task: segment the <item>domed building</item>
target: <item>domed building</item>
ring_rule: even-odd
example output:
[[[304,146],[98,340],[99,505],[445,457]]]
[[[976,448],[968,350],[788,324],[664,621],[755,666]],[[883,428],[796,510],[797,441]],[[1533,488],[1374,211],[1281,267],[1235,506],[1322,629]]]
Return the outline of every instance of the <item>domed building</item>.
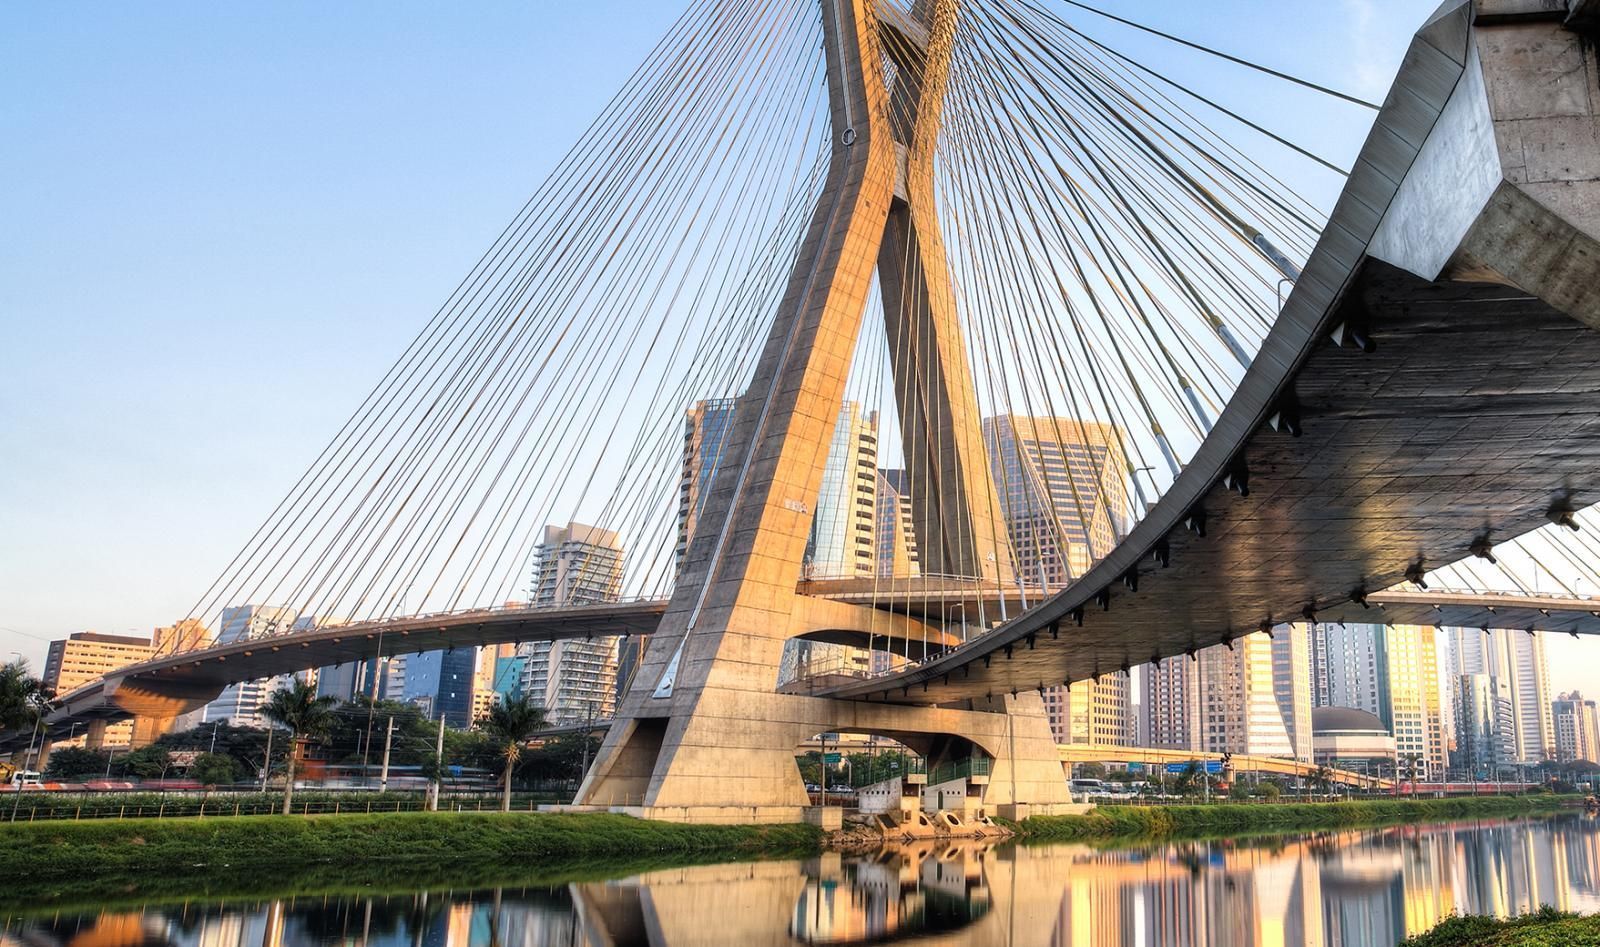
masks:
[[[1319,707],[1312,710],[1313,756],[1316,764],[1359,772],[1374,772],[1380,769],[1391,770],[1395,764],[1396,746],[1394,738],[1376,715],[1357,709],[1345,707]]]

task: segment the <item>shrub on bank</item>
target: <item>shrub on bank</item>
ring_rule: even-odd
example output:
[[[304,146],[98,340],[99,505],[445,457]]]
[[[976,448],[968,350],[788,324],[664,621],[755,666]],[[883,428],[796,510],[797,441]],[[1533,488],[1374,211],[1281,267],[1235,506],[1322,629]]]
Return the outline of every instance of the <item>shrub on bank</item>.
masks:
[[[1404,941],[1400,947],[1600,947],[1600,916],[1581,917],[1545,906],[1538,912],[1508,919],[1501,919],[1479,916],[1450,917],[1430,931]]]
[[[1135,836],[1161,837],[1180,834],[1334,828],[1393,821],[1441,820],[1546,811],[1572,804],[1572,799],[1546,795],[1530,797],[1491,797],[1403,800],[1369,800],[1331,803],[1227,804],[1134,807],[1102,806],[1082,816],[1036,816],[1023,821],[1018,827],[1022,837],[1040,840],[1061,840]]]

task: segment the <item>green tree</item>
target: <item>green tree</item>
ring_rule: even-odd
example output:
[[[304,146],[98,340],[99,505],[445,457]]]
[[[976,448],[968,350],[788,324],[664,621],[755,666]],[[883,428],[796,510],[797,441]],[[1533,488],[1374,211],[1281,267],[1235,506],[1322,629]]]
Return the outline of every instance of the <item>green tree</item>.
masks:
[[[0,731],[31,729],[42,715],[50,709],[50,694],[39,679],[32,676],[25,661],[18,660],[0,666]]]
[[[510,812],[513,773],[525,743],[547,724],[543,708],[526,697],[517,697],[494,704],[479,722],[479,730],[496,746],[498,754],[503,759],[503,784],[502,811]]]
[[[129,752],[122,757],[121,764],[123,772],[144,779],[162,779],[172,764],[170,754],[166,747],[157,743]]]
[[[1230,786],[1228,795],[1230,799],[1237,801],[1242,801],[1247,800],[1250,796],[1249,788],[1242,781],[1235,781]]]
[[[1107,770],[1104,764],[1096,762],[1079,763],[1076,768],[1076,778],[1089,779],[1105,779]]]
[[[291,735],[291,750],[288,756],[283,812],[287,816],[291,811],[295,776],[303,740],[319,737],[328,733],[333,724],[333,709],[338,703],[334,697],[317,697],[315,688],[297,677],[290,686],[276,690],[261,708],[262,714],[275,723],[289,730]]]
[[[1259,794],[1266,802],[1276,802],[1281,795],[1282,791],[1279,785],[1275,782],[1266,782],[1259,787]]]
[[[188,769],[188,777],[202,784],[208,793],[219,785],[232,784],[238,777],[238,765],[232,757],[223,753],[203,753],[197,757]]]
[[[225,753],[235,759],[241,774],[254,774],[258,779],[263,768],[269,764],[266,758],[269,742],[272,756],[271,767],[280,768],[288,756],[289,742],[279,734],[269,741],[269,729],[263,728],[239,727],[209,722],[191,730],[165,734],[157,740],[156,744],[172,752],[180,751]]]
[[[107,754],[76,747],[63,747],[51,753],[45,774],[49,779],[65,782],[78,782],[103,775],[106,770],[109,758]]]

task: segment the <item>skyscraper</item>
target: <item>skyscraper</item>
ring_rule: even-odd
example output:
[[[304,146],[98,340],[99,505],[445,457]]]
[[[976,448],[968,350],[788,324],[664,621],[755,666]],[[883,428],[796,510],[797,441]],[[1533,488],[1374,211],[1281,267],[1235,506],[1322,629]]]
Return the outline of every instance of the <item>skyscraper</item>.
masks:
[[[1457,675],[1452,683],[1451,696],[1455,735],[1455,752],[1451,759],[1452,767],[1465,771],[1469,778],[1495,779],[1500,767],[1516,760],[1513,707],[1508,683],[1488,674]]]
[[[1552,717],[1555,736],[1556,758],[1563,762],[1579,761],[1600,762],[1600,720],[1597,720],[1596,703],[1590,700],[1585,700],[1579,692],[1559,694],[1552,707]]]
[[[1551,711],[1552,701],[1544,643],[1541,637],[1513,631],[1447,628],[1447,656],[1451,682],[1458,682],[1462,675],[1484,674],[1503,682],[1511,702],[1511,720],[1514,761],[1532,763],[1554,758],[1556,750]]]
[[[872,577],[878,573],[878,558],[875,549],[878,475],[877,460],[877,412],[863,414],[858,403],[846,402],[841,408],[831,442],[817,501],[804,561],[805,576],[819,578],[847,578]]]
[[[1232,648],[1214,646],[1199,653],[1199,675],[1201,748],[1210,752],[1228,752],[1309,760],[1312,752],[1311,741],[1308,633],[1303,625],[1278,627],[1271,637],[1261,632],[1236,639]]]
[[[1118,670],[1113,670],[1103,675],[1099,682],[1088,680],[1075,683],[1069,688],[1060,686],[1048,687],[1041,692],[1053,734],[1058,743],[1127,746],[1133,743],[1133,722],[1131,718],[1131,678]]]
[[[1067,418],[1037,418],[1009,415],[984,419],[982,429],[1011,544],[1018,583],[1039,595],[1061,589],[1114,546],[1127,513],[1126,467],[1116,428]],[[1098,683],[1089,679],[1070,688],[1050,687],[1041,692],[1058,742],[1127,745],[1133,741],[1130,677],[1108,671]]]
[[[681,474],[679,488],[678,535],[675,558],[680,565],[687,553],[689,542],[695,532],[716,471],[723,465],[736,460],[724,456],[736,404],[735,399],[715,399],[698,402],[686,412]]]
[[[1260,633],[1236,640],[1232,649],[1218,645],[1197,652],[1197,660],[1177,656],[1145,668],[1141,728],[1146,745],[1167,748],[1256,754],[1308,760],[1312,757],[1310,632],[1304,625],[1279,626],[1272,637]]]
[[[1431,626],[1395,625],[1380,627],[1380,685],[1383,689],[1382,708],[1378,715],[1395,738],[1397,756],[1405,773],[1407,759],[1415,758],[1427,777],[1442,778],[1446,765],[1442,710],[1440,696],[1435,630]]]
[[[544,708],[548,720],[559,725],[579,724],[612,717],[616,703],[617,641],[613,638],[540,642],[522,646],[521,653],[527,657],[522,686],[523,694]],[[544,607],[590,604],[614,601],[621,595],[625,554],[616,532],[578,523],[570,523],[565,527],[547,526],[537,552],[530,597],[534,605]]]
[[[1049,590],[1060,589],[1112,549],[1128,515],[1127,468],[1116,427],[1066,418],[1036,418],[1008,415],[983,420],[983,434],[1012,546],[1019,583]]]
[[[233,726],[264,728],[269,724],[260,711],[273,692],[287,686],[297,677],[315,682],[315,670],[228,685],[219,698],[205,707],[204,723],[223,722]],[[217,643],[224,644],[265,638],[293,632],[299,613],[289,608],[271,606],[245,605],[222,609]]]
[[[904,469],[879,469],[877,478],[876,525],[877,572],[881,578],[920,576],[920,559],[912,516],[909,477]]]
[[[1173,749],[1199,750],[1202,745],[1199,663],[1184,656],[1177,656],[1146,667],[1144,675],[1141,740],[1144,745]]]
[[[159,627],[155,629],[150,643],[155,655],[164,656],[202,648],[210,644],[210,632],[200,620],[186,617],[170,626]]]
[[[1442,777],[1446,766],[1444,710],[1441,699],[1435,629],[1425,626],[1321,623],[1314,626],[1313,635],[1324,639],[1311,649],[1323,664],[1311,672],[1312,681],[1326,676],[1326,706],[1349,707],[1377,715],[1395,738],[1397,758],[1403,763],[1414,756],[1421,768],[1418,774],[1433,778]]]

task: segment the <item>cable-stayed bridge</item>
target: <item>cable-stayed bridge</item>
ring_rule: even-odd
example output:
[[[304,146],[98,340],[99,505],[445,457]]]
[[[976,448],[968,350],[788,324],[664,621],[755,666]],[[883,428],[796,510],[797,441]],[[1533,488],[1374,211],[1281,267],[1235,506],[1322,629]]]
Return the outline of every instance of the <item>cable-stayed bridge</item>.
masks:
[[[1561,554],[1585,562],[1584,508],[1600,499],[1600,243],[1594,52],[1581,35],[1583,10],[1496,0],[1445,3],[1420,30],[1328,215],[1283,182],[1287,162],[1329,163],[1083,29],[1087,7],[1054,0],[701,0],[692,6],[196,606],[197,619],[246,602],[283,603],[307,630],[161,658],[68,698],[58,719],[134,710],[156,721],[193,708],[224,678],[442,647],[626,633],[653,638],[578,802],[667,818],[789,820],[805,805],[791,750],[823,730],[885,733],[932,757],[982,753],[994,761],[983,804],[1048,806],[1068,800],[1038,690],[1217,645],[1291,620],[1384,621],[1588,632],[1600,624],[1580,595],[1465,600],[1412,588],[1456,563],[1482,562],[1540,526],[1577,532]],[[866,644],[915,659],[892,674],[806,695],[778,692],[777,667],[786,641],[804,637]],[[899,545],[926,580],[879,565],[874,542]],[[538,607],[511,608],[532,571]],[[893,464],[895,491],[865,487]]]

